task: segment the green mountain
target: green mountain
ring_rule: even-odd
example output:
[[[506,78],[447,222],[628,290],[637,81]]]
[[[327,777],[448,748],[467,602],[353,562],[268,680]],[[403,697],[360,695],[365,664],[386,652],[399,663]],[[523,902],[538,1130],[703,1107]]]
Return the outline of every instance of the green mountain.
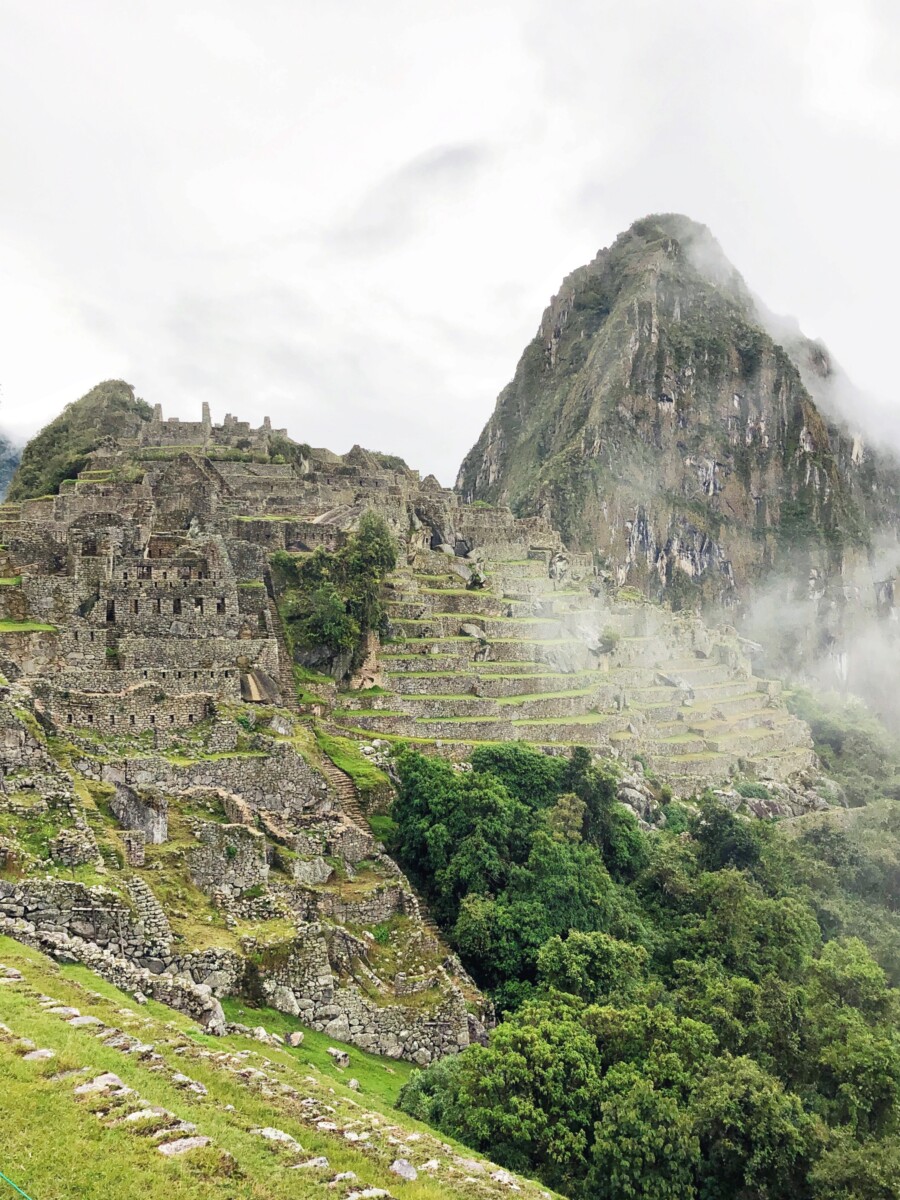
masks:
[[[620,582],[647,583],[677,591],[694,582],[718,599],[776,569],[805,579],[813,568],[826,574],[846,569],[866,555],[878,528],[897,529],[900,476],[896,462],[866,447],[861,437],[816,403],[810,390],[826,395],[836,371],[825,350],[795,331],[780,344],[746,285],[706,228],[676,214],[639,220],[610,246],[564,280],[476,444],[462,463],[456,486],[466,500],[508,501],[518,515],[545,514],[558,525],[569,546],[598,553]]]
[[[20,456],[20,452],[6,436],[0,433],[0,502],[4,498],[12,478],[18,466]]]
[[[122,381],[105,381],[65,408],[62,413],[36,435],[23,450],[21,459],[9,485],[7,499],[14,502],[55,493],[63,480],[75,478],[86,464],[89,456],[105,438],[128,439],[136,437],[142,423],[150,419],[152,411],[149,405],[135,397],[133,387]]]

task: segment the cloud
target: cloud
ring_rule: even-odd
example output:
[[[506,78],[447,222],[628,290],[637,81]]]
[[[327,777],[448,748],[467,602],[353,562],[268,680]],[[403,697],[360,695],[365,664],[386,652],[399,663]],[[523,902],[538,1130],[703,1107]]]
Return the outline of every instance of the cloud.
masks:
[[[708,225],[753,290],[824,340],[865,392],[892,395],[893,289],[900,253],[895,237],[896,163],[884,150],[892,128],[897,20],[890,6],[829,0],[750,0],[738,6],[707,0],[683,7],[655,0],[614,5],[607,0],[462,0],[454,6],[349,0],[321,7],[263,0],[251,10],[233,0],[210,6],[159,0],[137,20],[126,5],[7,0],[0,13],[0,106],[14,117],[0,127],[4,354],[0,422],[32,431],[100,379],[121,375],[173,415],[193,415],[201,399],[256,421],[266,411],[301,439],[343,450],[355,440],[399,453],[450,483],[563,277],[647,211],[684,211]]]
[[[490,161],[490,152],[485,145],[470,144],[436,147],[416,156],[373,187],[351,215],[330,233],[330,242],[340,252],[356,255],[388,252],[414,237],[428,216],[427,209],[472,185]]]

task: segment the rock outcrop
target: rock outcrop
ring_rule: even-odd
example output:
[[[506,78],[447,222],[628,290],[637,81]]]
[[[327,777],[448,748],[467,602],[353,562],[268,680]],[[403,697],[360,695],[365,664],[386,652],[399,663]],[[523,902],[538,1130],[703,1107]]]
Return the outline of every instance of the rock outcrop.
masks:
[[[708,231],[683,216],[665,215],[638,221],[590,263],[567,276],[475,446],[463,462],[456,487],[467,501],[509,502],[517,513],[548,515],[570,546],[594,553],[619,583],[644,584],[677,600],[700,584],[704,597],[732,602],[741,589],[773,570],[805,581],[811,570],[826,577],[865,557],[879,527],[898,531],[898,463],[866,447],[857,432],[838,422],[836,409],[820,410],[809,391],[824,395],[834,368],[823,349],[794,332],[782,346],[766,331],[767,319]]]

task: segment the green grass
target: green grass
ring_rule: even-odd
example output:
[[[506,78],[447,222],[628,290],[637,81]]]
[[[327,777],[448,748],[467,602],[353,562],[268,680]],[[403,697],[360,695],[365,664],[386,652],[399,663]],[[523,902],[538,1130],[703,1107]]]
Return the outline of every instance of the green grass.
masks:
[[[348,716],[363,717],[404,717],[406,714],[400,711],[384,709],[370,709],[350,707],[337,709],[337,715],[344,717]]]
[[[390,1107],[395,1104],[400,1091],[414,1068],[414,1064],[399,1060],[389,1060],[363,1051],[311,1029],[289,1015],[267,1007],[251,1007],[241,998],[227,997],[223,1001],[223,1008],[229,1020],[254,1027],[261,1025],[270,1033],[277,1033],[286,1039],[291,1032],[302,1031],[304,1035],[302,1047],[296,1053],[304,1062],[314,1066],[332,1081],[344,1085],[350,1075],[358,1079],[362,1091],[368,1098],[376,1096]],[[337,1068],[327,1051],[330,1046],[345,1050],[351,1057],[350,1071]]]
[[[368,816],[368,822],[374,836],[381,841],[388,844],[397,828],[397,823],[388,814],[372,814]]]
[[[373,765],[360,749],[357,743],[350,738],[337,736],[328,733],[317,726],[314,733],[319,747],[335,765],[352,779],[358,790],[364,796],[390,787],[390,781],[387,775],[379,768]],[[372,736],[364,732],[362,736]]]
[[[57,631],[56,626],[49,624],[32,621],[18,621],[4,619],[0,621],[0,633],[16,633],[49,632],[54,633]]]
[[[0,961],[23,971],[26,982],[0,987],[0,1018],[15,1036],[0,1034],[0,1169],[34,1200],[132,1200],[307,1200],[327,1194],[323,1185],[338,1172],[355,1171],[361,1187],[379,1187],[412,1200],[474,1196],[459,1171],[450,1179],[443,1169],[434,1178],[420,1169],[418,1181],[401,1184],[388,1168],[397,1156],[421,1162],[434,1156],[446,1164],[449,1152],[479,1158],[391,1107],[411,1068],[410,1064],[378,1058],[349,1046],[350,1067],[341,1072],[326,1053],[333,1040],[308,1030],[300,1048],[265,1046],[239,1034],[215,1038],[200,1032],[191,1020],[152,1001],[143,1006],[79,966],[62,967],[9,939],[0,936]],[[211,1146],[171,1160],[159,1154],[156,1143],[133,1124],[112,1122],[136,1105],[130,1096],[104,1120],[99,1113],[108,1103],[74,1096],[76,1083],[111,1070],[146,1103],[164,1107],[212,1139]],[[152,1044],[162,1063],[126,1054],[104,1044],[86,1028],[75,1028],[40,1008],[36,1000],[42,992]],[[225,1002],[229,1012],[248,1025],[264,1024],[268,1031],[285,1034],[298,1027],[292,1019],[270,1010],[251,1010],[236,1002]],[[240,1066],[266,1072],[271,1080],[264,1093],[256,1082],[240,1077],[217,1057],[249,1052]],[[253,1131],[267,1125],[287,1132],[303,1146],[301,1152],[280,1150]],[[56,1053],[50,1062],[25,1062],[15,1039],[23,1036]],[[209,1093],[202,1097],[176,1086],[171,1077],[176,1070],[203,1084]],[[293,1171],[292,1164],[320,1154],[330,1160],[328,1170]],[[301,1101],[310,1097],[338,1129],[318,1129],[319,1115],[308,1117]],[[477,1195],[496,1200],[507,1192],[489,1183],[486,1172]],[[369,1140],[353,1143],[341,1136],[345,1127],[370,1131]],[[85,1076],[53,1079],[57,1072],[88,1067]],[[538,1196],[535,1184],[522,1183],[523,1200]],[[361,1083],[359,1093],[346,1088],[351,1075]]]
[[[0,577],[0,586],[20,586],[22,578],[20,574],[15,576],[7,577]]]
[[[334,680],[329,676],[318,673],[294,663],[292,667],[297,702],[302,705],[320,704],[324,705],[328,703],[327,699],[320,694],[320,688],[334,689]]]

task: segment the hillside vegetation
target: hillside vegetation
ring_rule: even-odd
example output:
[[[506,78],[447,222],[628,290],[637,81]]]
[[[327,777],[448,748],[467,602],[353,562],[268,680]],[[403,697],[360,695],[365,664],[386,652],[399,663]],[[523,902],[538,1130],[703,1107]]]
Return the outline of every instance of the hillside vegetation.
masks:
[[[89,455],[106,437],[128,439],[136,436],[142,422],[150,419],[153,411],[148,404],[135,396],[133,387],[122,381],[107,381],[98,385],[78,400],[68,404],[61,414],[41,430],[24,448],[20,462],[10,484],[7,499],[17,501],[55,493],[63,480],[76,477],[86,464]]]
[[[692,806],[668,805],[668,830],[647,836],[616,802],[609,772],[577,753],[570,762],[509,745],[477,751],[467,773],[409,752],[401,761],[394,850],[433,906],[433,911],[477,981],[494,992],[504,1016],[490,1042],[414,1075],[400,1098],[405,1110],[574,1198],[697,1197],[709,1200],[895,1196],[900,1160],[900,812],[892,803],[779,825],[742,819],[707,794]]]
[[[18,466],[21,452],[0,432],[0,501],[3,500],[11,480]]]

